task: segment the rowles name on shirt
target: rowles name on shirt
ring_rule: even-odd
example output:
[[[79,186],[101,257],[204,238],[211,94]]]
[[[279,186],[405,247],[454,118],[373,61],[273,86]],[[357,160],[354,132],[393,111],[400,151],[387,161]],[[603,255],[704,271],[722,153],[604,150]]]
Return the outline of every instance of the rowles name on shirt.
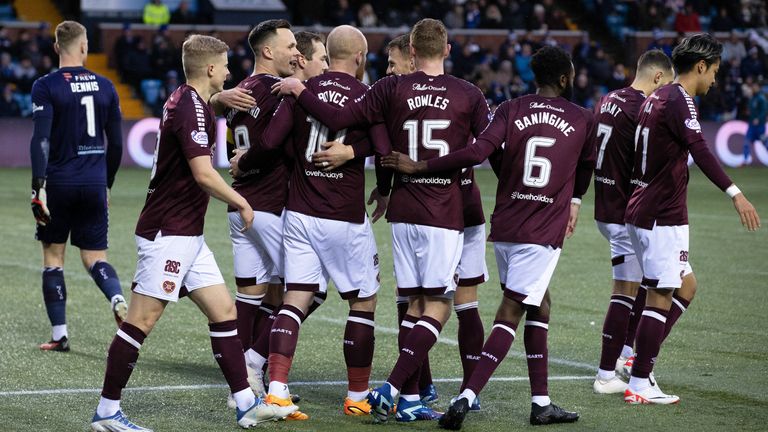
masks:
[[[425,95],[418,95],[407,99],[407,104],[410,110],[414,110],[418,108],[427,107],[432,107],[443,110],[446,110],[450,100],[441,96],[437,96],[432,94],[427,94]],[[446,91],[446,87],[437,87],[430,85],[416,83],[411,87],[415,91]]]
[[[547,112],[535,112],[514,121],[515,126],[521,131],[528,127],[539,124],[548,124],[553,126],[567,137],[570,133],[575,131],[574,127],[557,115]],[[557,107],[550,107],[549,105],[539,104],[535,102],[531,104],[531,108],[549,108],[554,109]]]

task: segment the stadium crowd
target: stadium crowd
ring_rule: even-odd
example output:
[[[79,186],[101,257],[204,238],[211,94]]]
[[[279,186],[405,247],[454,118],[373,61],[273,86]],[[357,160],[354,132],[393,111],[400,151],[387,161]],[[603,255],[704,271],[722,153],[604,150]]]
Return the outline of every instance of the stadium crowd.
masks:
[[[495,50],[484,49],[470,37],[453,37],[450,59],[446,62],[446,72],[475,83],[483,92],[493,108],[505,100],[533,92],[533,76],[530,66],[532,54],[543,45],[560,45],[572,53],[577,74],[572,101],[589,109],[609,91],[626,86],[634,73],[626,66],[634,64],[634,59],[613,58],[599,41],[586,34],[578,44],[568,46],[547,34],[542,38],[534,37],[532,31],[575,28],[563,11],[551,0],[529,0],[400,2],[337,0],[337,7],[318,8],[315,2],[298,1],[288,2],[295,24],[309,26],[351,24],[363,28],[408,26],[424,16],[440,17],[449,29],[469,28],[526,29],[527,33],[510,31],[508,39]],[[629,2],[610,0],[583,0],[585,10],[601,17],[611,31],[621,33],[615,26],[631,30],[654,30],[654,39],[647,48],[659,48],[669,54],[682,38],[682,32],[674,41],[664,37],[663,30],[686,31],[733,31],[727,40],[717,88],[700,100],[701,115],[704,120],[722,121],[747,118],[749,101],[757,89],[765,92],[768,75],[768,31],[756,30],[766,26],[766,5],[760,1],[745,0],[741,2],[660,0]],[[156,116],[161,112],[163,100],[183,82],[178,46],[172,42],[167,25],[163,24],[149,42],[135,35],[127,22],[120,38],[112,49],[122,81],[128,82]],[[21,31],[15,41],[11,40],[4,29],[0,28],[0,116],[31,116],[30,88],[33,80],[53,70],[56,60],[48,25],[43,23],[36,31]],[[233,86],[251,73],[253,65],[246,41],[242,40],[233,46],[229,54],[232,75],[227,87]],[[384,76],[387,60],[386,43],[380,49],[369,53],[367,79],[371,83]],[[189,10],[186,2],[182,2],[178,10],[170,11],[167,18],[170,23],[197,23],[207,20]],[[745,34],[734,29],[750,29]]]

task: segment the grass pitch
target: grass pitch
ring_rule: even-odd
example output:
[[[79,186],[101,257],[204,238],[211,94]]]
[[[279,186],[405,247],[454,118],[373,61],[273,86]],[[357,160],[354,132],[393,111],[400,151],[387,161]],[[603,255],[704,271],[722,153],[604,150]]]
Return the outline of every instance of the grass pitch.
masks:
[[[553,401],[566,408],[579,411],[582,417],[577,424],[554,426],[550,429],[615,431],[628,429],[712,431],[729,430],[766,430],[768,410],[768,337],[764,326],[768,300],[765,290],[768,280],[768,225],[756,234],[744,231],[727,197],[694,168],[689,189],[691,262],[699,283],[698,295],[665,344],[655,371],[663,390],[682,396],[679,406],[626,406],[620,396],[594,396],[590,384],[599,359],[601,327],[610,292],[609,248],[594,226],[591,196],[586,197],[575,237],[567,241],[551,286],[553,306],[550,328],[550,391]],[[68,292],[68,322],[72,348],[71,353],[41,353],[36,346],[51,336],[40,289],[40,247],[33,238],[34,224],[28,205],[29,170],[0,170],[0,268],[2,296],[0,306],[0,431],[86,431],[97,402],[105,367],[105,353],[116,329],[106,301],[81,265],[76,249],[69,248],[65,273]],[[233,412],[224,408],[227,389],[211,354],[205,317],[186,299],[169,308],[145,344],[123,400],[123,409],[135,422],[158,431],[237,431]],[[310,421],[271,423],[261,428],[296,431],[437,430],[436,423],[372,425],[368,418],[352,418],[341,415],[346,377],[341,346],[347,307],[331,290],[328,300],[303,326],[292,373],[292,391],[304,397],[300,408],[311,416]],[[481,394],[483,412],[468,416],[464,431],[495,431],[528,428],[530,397],[521,339],[494,375],[502,380],[491,382]],[[125,169],[119,172],[112,194],[109,260],[115,267],[127,292],[135,267],[134,227],[144,200],[149,171]],[[397,356],[390,233],[384,220],[374,224],[381,259],[382,285],[379,298],[373,380],[385,380]],[[450,319],[430,356],[440,396],[439,409],[445,409],[451,396],[457,392],[461,369],[455,342],[456,319]],[[232,258],[223,204],[212,201],[207,217],[206,238],[233,292]],[[768,170],[746,169],[728,171],[765,218],[768,213]],[[492,280],[480,287],[480,309],[487,332],[501,296],[491,244],[485,249]],[[477,172],[488,218],[494,203],[496,179],[489,170]],[[374,184],[369,172],[368,185]]]

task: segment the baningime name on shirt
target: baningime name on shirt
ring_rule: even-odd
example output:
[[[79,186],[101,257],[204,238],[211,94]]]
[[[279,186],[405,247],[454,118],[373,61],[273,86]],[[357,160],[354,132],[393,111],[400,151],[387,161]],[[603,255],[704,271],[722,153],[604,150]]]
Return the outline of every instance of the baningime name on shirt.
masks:
[[[525,116],[521,119],[515,120],[515,126],[521,131],[530,126],[538,124],[548,124],[553,126],[561,132],[567,137],[570,133],[575,131],[575,128],[570,125],[567,121],[556,115],[548,112],[537,112]]]
[[[523,193],[515,191],[510,195],[511,199],[522,200],[536,201],[551,204],[555,201],[553,198],[541,194]]]

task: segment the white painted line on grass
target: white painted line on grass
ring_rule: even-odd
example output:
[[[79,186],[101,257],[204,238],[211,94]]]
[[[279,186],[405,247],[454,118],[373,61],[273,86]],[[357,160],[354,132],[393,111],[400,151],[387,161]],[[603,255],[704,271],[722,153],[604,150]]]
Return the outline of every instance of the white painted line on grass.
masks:
[[[549,363],[567,366],[581,369],[596,373],[597,366],[586,363],[549,356]],[[328,317],[317,314],[313,314],[310,318],[312,320],[318,320],[341,325],[346,325],[346,319],[341,319]],[[399,330],[397,329],[376,325],[375,329],[379,332],[388,334],[397,335]],[[437,342],[453,346],[458,346],[458,340],[440,336]],[[520,358],[525,358],[525,354],[510,351],[509,356]]]
[[[36,390],[0,391],[0,397],[17,396],[42,396],[68,394],[82,394],[99,393],[102,389],[94,388],[83,388],[79,389],[58,389]],[[129,387],[124,389],[125,392],[147,392],[154,391],[158,392],[169,391],[182,391],[214,389],[224,389],[228,386],[224,384],[202,384],[198,385],[157,386],[137,387],[133,388]],[[338,386],[347,385],[347,381],[298,381],[289,383],[289,386]],[[594,380],[594,375],[585,375],[583,376],[553,376],[549,377],[549,381],[561,381]],[[495,382],[512,382],[527,381],[529,377],[491,377],[490,381]],[[451,383],[462,382],[462,378],[435,378],[432,382],[445,383]],[[383,381],[371,381],[371,384],[383,384]]]

